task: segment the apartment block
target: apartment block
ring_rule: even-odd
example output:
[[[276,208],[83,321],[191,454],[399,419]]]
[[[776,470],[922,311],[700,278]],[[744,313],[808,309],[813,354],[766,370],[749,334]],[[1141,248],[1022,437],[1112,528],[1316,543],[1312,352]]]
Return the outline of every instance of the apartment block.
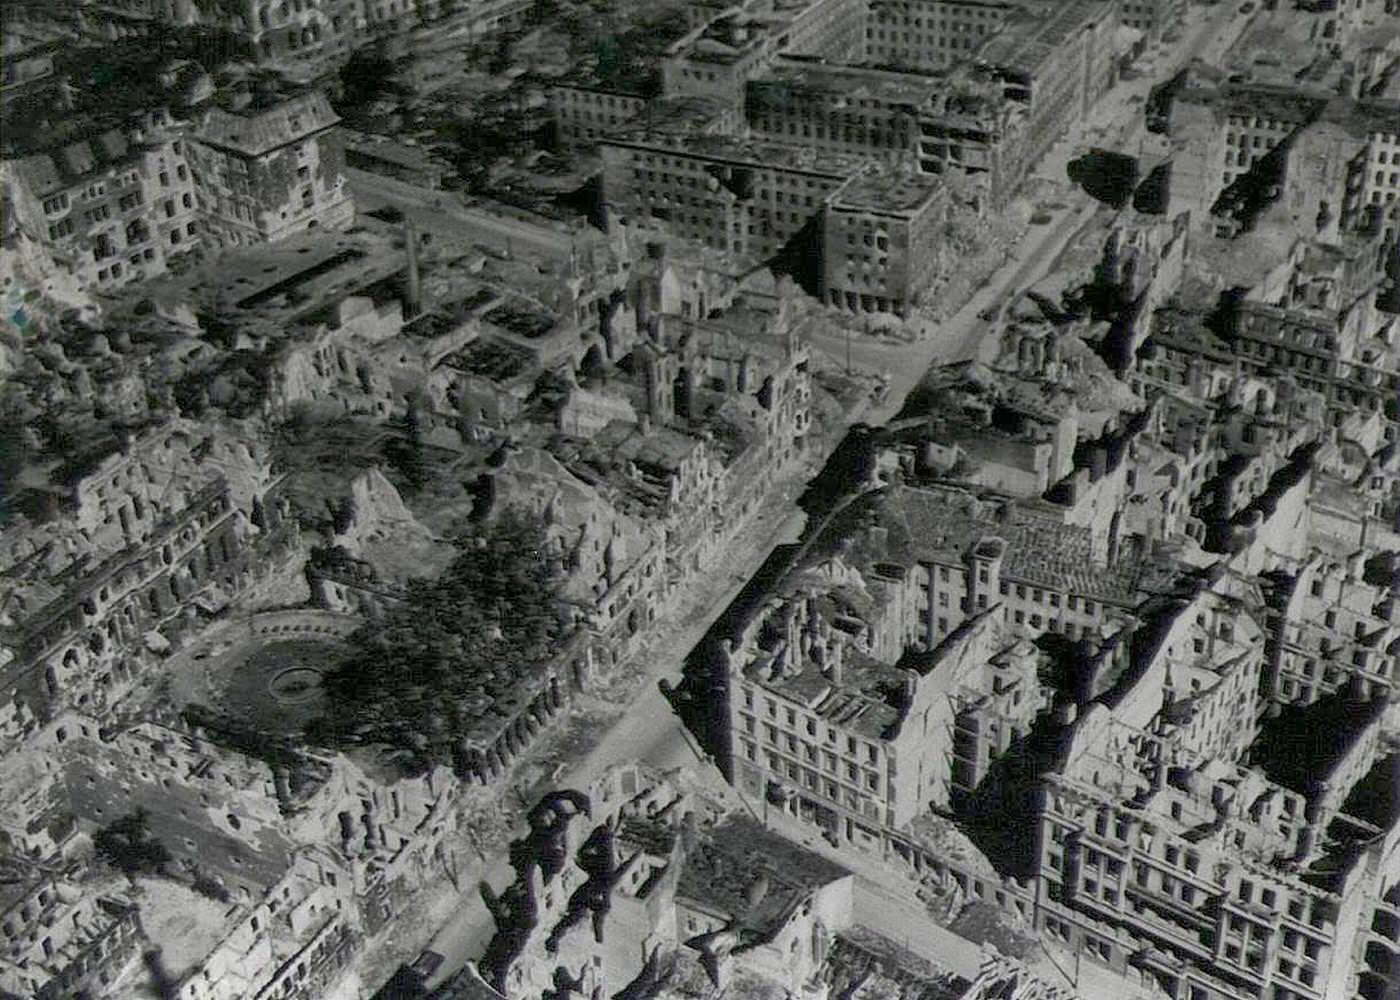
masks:
[[[48,152],[33,154],[5,164],[17,224],[47,250],[57,263],[88,287],[111,290],[165,272],[176,257],[200,245],[201,231],[188,158],[188,142],[162,124],[161,117],[155,115],[147,126],[126,130],[108,130],[97,137]]]
[[[1001,31],[1016,9],[1010,4],[977,0],[902,0],[902,2],[871,4],[866,23],[866,62],[878,66],[917,71],[938,71],[969,59],[986,39]]]
[[[1028,115],[1022,140],[1026,162],[1037,162],[1066,132],[1071,125],[1081,119],[1116,79],[1118,20],[1116,6],[1092,0],[1077,0],[1064,4],[1033,4],[1020,8],[1004,29],[984,42],[975,52],[978,62],[989,66],[1002,84],[1005,97],[1025,106]]]
[[[1395,596],[1384,580],[1378,583],[1366,579],[1364,550],[1345,563],[1333,562],[1318,553],[1292,573],[1281,569],[1265,585],[1269,614],[1268,658],[1262,689],[1264,696],[1284,704],[1309,704],[1340,691],[1350,691],[1367,698],[1383,698],[1396,687],[1400,658],[1400,627]]]
[[[1400,321],[1377,307],[1383,279],[1369,270],[1370,255],[1365,245],[1347,249],[1301,243],[1241,301],[1233,347],[1246,372],[1290,371],[1301,385],[1321,392],[1336,424],[1349,412],[1381,412],[1400,390],[1396,372],[1396,353],[1400,345]]]
[[[41,526],[6,539],[11,589],[0,639],[12,654],[2,665],[5,690],[27,707],[31,721],[48,719],[67,706],[100,715],[138,683],[159,657],[145,636],[198,602],[211,609],[225,604],[296,543],[297,529],[259,459],[238,445],[201,451],[189,428],[176,423],[135,442],[126,455],[116,451],[92,468],[72,477],[72,520],[85,535],[80,547],[90,561],[46,556],[53,541]]]
[[[1391,758],[1382,740],[1379,702],[1356,708],[1338,707],[1352,718],[1315,742],[1322,758],[1297,759],[1296,735],[1291,769],[1247,768],[1208,753],[1186,752],[1173,738],[1177,702],[1164,693],[1159,711],[1147,729],[1123,723],[1116,708],[1095,707],[1075,724],[1068,751],[1045,785],[1039,850],[1043,924],[1048,934],[1090,951],[1112,966],[1147,970],[1171,997],[1208,1000],[1249,996],[1293,999],[1352,996],[1364,967],[1354,945],[1386,888],[1400,830],[1393,808],[1353,795],[1391,778]],[[1286,720],[1293,727],[1310,724],[1305,716]],[[1286,754],[1287,739],[1272,746]]]
[[[339,229],[348,227],[354,217],[354,204],[346,184],[344,142],[337,132],[339,119],[323,95],[314,91],[260,108],[256,103],[239,108],[208,110],[191,132],[192,165],[201,177],[199,194],[212,246],[237,246],[280,240],[291,234],[313,228]]]
[[[557,131],[558,141],[564,144],[591,145],[621,125],[631,121],[643,113],[650,99],[649,95],[628,91],[618,91],[586,83],[575,85],[559,85],[550,90],[550,104]]]
[[[881,312],[901,316],[918,303],[922,292],[952,264],[941,250],[944,227],[948,214],[948,189],[939,181],[890,171],[859,173],[827,197],[823,219],[821,295],[830,305],[853,312]]]
[[[960,489],[891,485],[877,497],[857,502],[811,546],[806,562],[789,573],[720,660],[727,677],[725,735],[731,780],[756,798],[766,796],[837,837],[868,845],[913,820],[928,801],[955,804],[971,795],[1003,749],[1028,734],[1037,715],[1049,707],[1051,695],[1040,680],[1043,657],[1023,640],[1053,632],[1070,641],[1098,641],[1120,628],[1146,579],[1126,565],[1095,567],[1087,534],[1041,519],[1025,508],[980,500]],[[1128,649],[1120,644],[1103,653],[1108,661],[1122,661]]]
[[[165,111],[152,113],[137,127],[103,132],[98,138],[8,161],[4,167],[18,226],[59,265],[91,288],[112,290],[165,273],[183,253],[275,241],[311,228],[344,229],[354,220],[353,200],[345,184],[343,143],[338,131],[339,120],[322,94],[311,92],[288,99],[275,99],[257,106],[240,97],[199,112],[192,122],[175,122]]]
[[[667,96],[686,96],[717,100],[731,107],[741,106],[747,81],[765,72],[779,52],[787,51],[835,63],[858,62],[864,47],[861,34],[866,5],[858,0],[758,0],[730,9],[703,24],[672,45],[662,65],[663,93]]]
[[[1145,41],[1155,42],[1161,39],[1168,29],[1182,22],[1187,8],[1186,0],[1123,0],[1120,6],[1120,20],[1123,25],[1141,32]]]
[[[820,65],[785,56],[776,61],[769,76],[750,82],[746,102],[746,121],[751,132],[781,142],[796,143],[853,155],[929,175],[958,175],[969,180],[983,210],[994,210],[1020,182],[1029,161],[1017,147],[1024,110],[1005,98],[992,80],[971,72],[958,72],[936,79],[867,67]]]
[[[560,790],[547,794],[529,813],[529,831],[512,850],[517,877],[501,894],[484,893],[497,927],[473,978],[451,997],[531,996],[567,974],[587,990],[605,993],[647,990],[668,997],[684,984],[757,996],[816,988],[833,939],[851,923],[853,877],[846,870],[774,834],[748,815],[728,815],[703,795],[685,789],[676,777],[655,775],[633,764],[612,768],[584,791]]]
[[[778,144],[727,138],[718,134],[688,136],[662,133],[659,120],[646,125],[638,124],[631,130],[606,137],[599,145],[604,164],[603,190],[610,212],[639,221],[659,220],[676,236],[700,240],[709,246],[762,259],[775,255],[804,230],[814,230],[826,196],[840,186],[860,165],[857,159]]]
[[[240,0],[215,7],[188,0],[120,0],[106,5],[89,21],[90,29],[119,36],[143,30],[153,20],[173,25],[195,25],[224,31],[243,57],[300,79],[311,80],[344,64],[355,50],[377,42],[400,42],[415,31],[444,23],[464,26],[473,34],[487,33],[520,22],[530,5],[526,0],[496,0],[463,8],[446,0],[425,0],[419,4],[401,0]]]

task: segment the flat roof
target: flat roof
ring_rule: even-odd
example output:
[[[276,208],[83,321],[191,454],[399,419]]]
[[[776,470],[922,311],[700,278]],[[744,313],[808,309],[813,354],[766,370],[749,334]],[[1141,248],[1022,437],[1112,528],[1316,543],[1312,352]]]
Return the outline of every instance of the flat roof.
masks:
[[[904,214],[912,214],[930,205],[947,191],[946,186],[940,177],[895,170],[872,170],[853,176],[829,197],[828,206],[838,210],[869,211]]]
[[[1062,3],[1039,2],[1026,4],[1017,14],[1009,19],[1003,29],[983,44],[975,53],[976,58],[997,65],[1033,73],[1057,54],[1077,31],[1108,11],[1111,6],[1101,0],[1068,0]]]
[[[214,262],[183,275],[158,278],[146,287],[154,301],[207,302],[212,294],[225,317],[264,314],[292,319],[311,313],[336,299],[361,290],[404,269],[407,257],[390,236],[363,231],[344,233],[316,230],[284,240],[226,252]]]
[[[644,116],[600,141],[604,144],[627,146],[715,161],[739,162],[756,167],[844,178],[869,162],[867,158],[815,149],[811,146],[790,145],[773,141],[735,138],[731,136],[702,134],[678,135],[649,128]]]

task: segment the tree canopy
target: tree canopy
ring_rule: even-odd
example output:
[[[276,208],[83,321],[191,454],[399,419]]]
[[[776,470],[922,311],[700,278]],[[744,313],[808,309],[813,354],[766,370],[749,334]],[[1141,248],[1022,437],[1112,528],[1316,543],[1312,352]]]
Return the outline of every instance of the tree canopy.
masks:
[[[308,728],[309,738],[336,746],[385,744],[407,752],[415,765],[456,764],[462,736],[477,712],[485,678],[503,667],[520,672],[549,659],[563,631],[557,601],[558,573],[548,554],[543,520],[532,514],[509,508],[479,531],[456,541],[461,553],[438,580],[411,582],[405,601],[350,635],[351,654],[323,679],[328,711]]]
[[[149,829],[149,816],[145,809],[138,809],[134,812],[123,816],[97,832],[93,839],[98,856],[129,876],[144,873],[154,873],[171,860],[171,855],[163,844],[151,837]]]

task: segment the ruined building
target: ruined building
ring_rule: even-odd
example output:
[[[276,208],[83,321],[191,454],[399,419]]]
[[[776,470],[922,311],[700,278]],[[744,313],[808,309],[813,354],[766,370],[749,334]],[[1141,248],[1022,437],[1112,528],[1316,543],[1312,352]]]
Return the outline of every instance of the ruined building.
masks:
[[[148,112],[139,126],[106,130],[98,136],[4,161],[3,176],[18,228],[86,286],[100,290],[114,289],[165,273],[176,258],[191,251],[270,242],[313,228],[344,229],[354,220],[353,201],[345,185],[343,149],[337,127],[339,120],[322,94],[313,92],[256,105],[250,95],[228,95],[178,121],[164,110]]]
[[[73,469],[68,524],[22,525],[6,532],[4,574],[9,585],[3,608],[0,666],[5,678],[4,735],[17,740],[66,707],[101,715],[128,693],[170,646],[159,631],[185,617],[225,607],[243,589],[268,573],[296,545],[297,531],[277,493],[277,483],[265,459],[241,444],[206,437],[178,423],[154,432],[87,469]]]

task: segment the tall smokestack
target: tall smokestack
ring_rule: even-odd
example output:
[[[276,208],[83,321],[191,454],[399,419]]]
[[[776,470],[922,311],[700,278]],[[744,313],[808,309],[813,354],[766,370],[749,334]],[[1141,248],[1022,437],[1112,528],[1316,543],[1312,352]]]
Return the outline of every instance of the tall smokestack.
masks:
[[[405,321],[414,317],[420,312],[420,280],[416,232],[411,221],[406,217],[402,223],[407,255],[407,272],[404,311]]]

